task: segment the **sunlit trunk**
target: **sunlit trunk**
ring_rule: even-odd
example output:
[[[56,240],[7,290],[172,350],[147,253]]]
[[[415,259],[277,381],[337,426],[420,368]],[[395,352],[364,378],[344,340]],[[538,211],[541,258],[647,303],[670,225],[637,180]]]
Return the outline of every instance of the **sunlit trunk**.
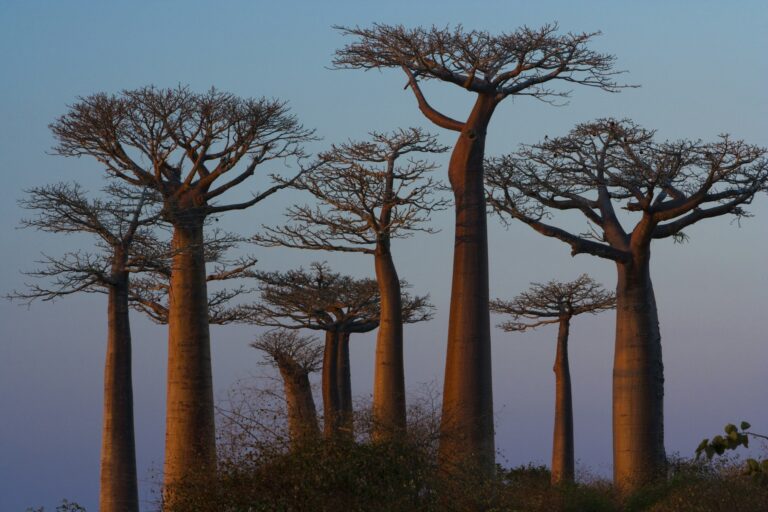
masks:
[[[109,288],[108,303],[108,335],[104,376],[104,401],[101,457],[99,510],[103,512],[139,512],[138,500],[133,409],[131,337],[129,322],[128,291],[128,276],[126,272],[113,273],[113,278],[117,281]]]
[[[377,247],[375,258],[375,267],[381,302],[380,322],[377,335],[373,393],[373,440],[385,440],[405,431],[406,420],[405,379],[404,373],[402,300],[399,279],[388,247]]]
[[[351,440],[354,436],[353,423],[353,410],[351,386],[351,376],[350,365],[349,344],[350,332],[340,332],[338,336],[337,369],[337,389],[339,400],[339,423],[340,433]]]
[[[308,373],[297,368],[281,365],[279,369],[283,380],[287,407],[290,439],[292,447],[297,447],[307,441],[316,439],[320,436],[315,405],[309,380]]]
[[[324,418],[324,424],[323,429],[325,438],[330,439],[338,436],[339,424],[339,415],[340,401],[338,393],[337,381],[338,367],[338,333],[335,331],[326,331],[322,375],[323,414]]]
[[[614,482],[622,491],[629,492],[661,475],[665,465],[663,421],[663,405],[664,383],[661,342],[655,299],[649,271],[649,253],[634,255],[631,263],[618,263],[616,338],[613,383],[613,426]]]
[[[215,435],[212,378],[205,263],[203,255],[203,220],[195,218],[174,225],[172,248],[174,252],[169,297],[169,329],[166,437],[165,460],[165,485],[169,486],[182,481],[186,476],[214,469],[215,461]]]
[[[483,163],[486,129],[495,105],[494,98],[480,96],[471,115],[454,148],[449,165],[449,177],[455,200],[455,241],[452,285],[439,452],[440,466],[447,471],[458,466],[472,466],[490,474],[494,469],[495,457],[493,415],[488,277],[487,221],[483,179]]]
[[[555,363],[553,369],[556,379],[555,416],[553,440],[553,447],[551,473],[551,481],[554,485],[566,482],[574,482],[574,447],[573,414],[571,384],[568,353],[568,342],[570,317],[564,317],[560,319]]]

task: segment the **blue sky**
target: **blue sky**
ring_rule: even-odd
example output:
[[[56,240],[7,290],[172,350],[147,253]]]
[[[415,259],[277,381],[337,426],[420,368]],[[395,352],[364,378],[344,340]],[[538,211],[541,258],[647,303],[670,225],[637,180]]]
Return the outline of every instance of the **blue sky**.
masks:
[[[409,26],[457,24],[497,32],[558,21],[563,31],[603,31],[593,47],[617,55],[617,68],[629,70],[623,79],[642,87],[617,94],[575,89],[569,106],[554,108],[525,97],[506,101],[497,111],[489,131],[488,154],[498,154],[570,129],[575,123],[603,116],[628,117],[668,138],[712,139],[724,131],[755,144],[768,145],[768,4],[761,1],[722,2],[502,1],[279,2],[245,1],[0,1],[0,168],[4,182],[0,190],[0,293],[19,287],[41,251],[55,254],[84,241],[16,229],[22,213],[16,203],[26,188],[62,180],[77,180],[91,190],[99,189],[102,170],[94,162],[49,156],[53,140],[47,126],[80,96],[153,84],[160,86],[186,84],[199,91],[213,86],[244,96],[269,96],[288,100],[294,113],[324,139],[307,147],[314,152],[333,142],[363,138],[368,131],[422,125],[450,145],[454,137],[423,120],[400,72],[332,71],[329,67],[333,52],[346,41],[330,26],[398,22]],[[718,219],[693,227],[689,244],[657,243],[651,267],[659,306],[666,372],[667,451],[690,455],[701,438],[716,433],[726,422],[747,419],[759,430],[768,431],[764,392],[768,385],[768,346],[764,326],[768,289],[768,196],[757,197],[740,229],[728,219]],[[25,308],[3,301],[0,311],[0,509],[12,511],[39,504],[51,507],[64,496],[96,510],[105,319],[103,297],[83,296]],[[506,464],[547,463],[550,451],[553,392],[554,329],[520,335],[493,332],[494,387],[500,460]],[[407,383],[415,391],[421,383],[442,383],[452,240],[451,212],[434,217],[441,234],[402,241],[394,249],[400,274],[420,293],[430,292],[439,311],[434,321],[407,329]],[[610,392],[613,322],[610,314],[576,320],[572,329],[572,369],[574,385],[577,455],[584,469],[603,476],[610,471]],[[565,244],[542,238],[523,226],[502,227],[491,220],[491,296],[512,297],[533,281],[571,279],[587,271],[611,288],[616,281],[612,264],[586,256],[571,258]],[[142,498],[150,501],[154,476],[162,465],[165,331],[137,315],[133,319],[137,438]],[[225,327],[212,329],[216,394],[220,396],[237,380],[259,371],[257,353],[246,346],[257,331],[246,327]],[[360,276],[373,275],[372,262],[363,257],[256,248],[261,268],[283,270],[324,258],[337,270]],[[234,212],[221,219],[223,226],[248,234],[263,224],[281,222],[283,207],[304,197],[287,192],[247,212]],[[353,393],[363,397],[371,393],[373,335],[353,339]],[[430,83],[425,90],[434,104],[455,118],[466,114],[470,98],[465,92]],[[256,179],[249,190],[263,188],[267,181]],[[288,171],[276,164],[267,171]]]

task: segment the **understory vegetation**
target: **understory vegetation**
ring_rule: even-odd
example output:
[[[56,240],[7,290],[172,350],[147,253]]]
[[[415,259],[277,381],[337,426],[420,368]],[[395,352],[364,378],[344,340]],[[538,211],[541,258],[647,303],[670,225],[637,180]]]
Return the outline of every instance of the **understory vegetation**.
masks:
[[[215,475],[191,476],[174,489],[174,503],[164,511],[232,512],[281,511],[374,511],[391,512],[472,511],[581,512],[762,511],[768,501],[768,481],[745,473],[743,460],[737,456],[723,457],[714,460],[678,457],[668,460],[667,478],[624,497],[609,481],[580,469],[575,483],[552,485],[549,467],[530,465],[508,468],[497,465],[495,473],[489,477],[469,467],[447,473],[438,467],[439,397],[434,388],[429,387],[410,400],[408,434],[402,439],[384,442],[371,442],[372,420],[368,404],[359,404],[355,416],[355,438],[315,439],[296,446],[290,445],[283,400],[276,385],[244,381],[237,384],[219,407],[219,466]]]

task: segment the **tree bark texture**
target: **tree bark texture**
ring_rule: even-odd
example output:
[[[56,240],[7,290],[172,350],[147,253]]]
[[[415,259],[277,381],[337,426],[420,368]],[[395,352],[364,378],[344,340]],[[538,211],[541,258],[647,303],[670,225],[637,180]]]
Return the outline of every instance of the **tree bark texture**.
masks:
[[[214,414],[206,274],[203,253],[203,223],[201,218],[175,224],[172,243],[173,257],[169,297],[169,332],[165,472],[165,486],[181,482],[188,474],[197,474],[213,469],[216,462]]]
[[[319,430],[315,405],[309,380],[308,373],[297,368],[284,365],[278,367],[283,380],[287,406],[290,441],[293,448],[300,446],[307,441],[316,440],[319,436]]]
[[[354,439],[353,418],[353,410],[351,384],[351,376],[349,346],[350,333],[342,331],[338,333],[337,372],[337,390],[339,401],[339,426],[340,432],[345,438]]]
[[[334,438],[338,435],[339,425],[340,404],[337,385],[338,363],[338,333],[335,331],[326,331],[326,335],[323,360],[322,377],[323,412],[324,420],[323,430],[325,439],[330,439]]]
[[[388,247],[377,247],[375,258],[375,267],[381,302],[380,322],[377,334],[373,394],[373,440],[378,441],[388,440],[406,431],[406,409],[403,349],[403,328],[401,286],[391,254]]]
[[[613,428],[614,482],[622,491],[630,492],[662,474],[665,464],[663,421],[663,405],[664,383],[661,343],[656,304],[649,269],[650,253],[634,254],[630,263],[618,263],[616,339],[613,381]]]
[[[441,468],[449,470],[458,466],[471,467],[490,473],[494,470],[495,459],[493,413],[489,307],[487,227],[483,179],[483,163],[486,129],[495,105],[494,98],[480,95],[454,147],[449,166],[449,177],[455,200],[455,243],[451,298],[439,454]]]
[[[551,481],[553,485],[574,481],[574,440],[572,395],[568,351],[569,323],[571,317],[560,318],[555,363],[553,369],[556,379],[555,413],[551,475]]]
[[[100,486],[99,509],[103,512],[138,512],[139,508],[138,499],[133,408],[131,337],[129,321],[128,290],[128,276],[126,272],[112,273],[116,281],[109,289],[108,300],[108,335],[104,379],[104,406],[100,474]]]

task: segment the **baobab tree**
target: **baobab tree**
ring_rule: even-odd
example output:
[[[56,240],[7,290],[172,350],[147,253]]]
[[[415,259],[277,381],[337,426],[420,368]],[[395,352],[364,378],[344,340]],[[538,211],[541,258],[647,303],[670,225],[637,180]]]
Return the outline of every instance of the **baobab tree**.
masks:
[[[129,316],[129,277],[131,273],[145,270],[156,262],[157,243],[150,226],[158,221],[157,211],[152,207],[150,195],[145,191],[136,191],[113,184],[107,187],[103,198],[90,198],[79,184],[59,183],[31,189],[19,203],[21,207],[34,212],[34,216],[22,220],[22,226],[53,233],[86,233],[96,238],[94,251],[68,252],[61,256],[44,255],[39,268],[26,274],[36,279],[25,291],[15,291],[8,297],[28,303],[36,300],[50,301],[77,293],[99,293],[107,295],[107,342],[104,375],[104,399],[100,472],[99,510],[107,512],[139,512],[137,482],[133,406],[131,339]]]
[[[264,233],[254,236],[255,242],[268,246],[283,246],[303,249],[360,253],[373,256],[380,299],[380,318],[377,338],[372,407],[374,439],[386,439],[406,430],[405,380],[403,356],[403,324],[400,282],[391,251],[392,240],[411,236],[416,232],[434,232],[427,224],[433,211],[446,208],[448,202],[437,195],[441,188],[428,174],[437,166],[431,162],[417,158],[419,154],[443,153],[447,148],[438,144],[435,137],[415,127],[387,133],[371,132],[369,140],[335,145],[327,152],[321,155],[322,165],[312,173],[295,181],[293,187],[308,191],[320,202],[317,206],[293,206],[286,212],[291,224],[275,227],[265,227]]]
[[[730,214],[739,219],[747,215],[745,207],[766,184],[768,173],[764,149],[724,136],[712,143],[697,141],[656,142],[653,132],[626,120],[601,119],[579,125],[566,136],[548,139],[487,163],[487,190],[490,206],[503,218],[518,219],[543,235],[561,240],[570,246],[572,255],[584,253],[614,261],[618,272],[616,334],[613,379],[613,446],[615,483],[622,489],[631,490],[660,475],[665,465],[663,425],[663,405],[664,383],[661,340],[655,298],[650,273],[651,242],[663,238],[684,239],[684,229],[704,219]],[[548,219],[556,211],[579,211],[586,217],[592,229],[586,233],[576,234],[556,226]],[[638,219],[631,230],[625,229],[624,224],[633,214]],[[619,217],[618,206],[627,212]]]
[[[203,239],[203,227],[207,217],[253,206],[289,184],[290,180],[276,184],[246,200],[222,201],[227,192],[242,185],[264,164],[273,160],[302,156],[301,143],[312,137],[312,132],[303,128],[282,101],[270,99],[244,99],[212,88],[206,93],[193,93],[188,88],[160,89],[150,86],[111,95],[100,93],[81,98],[50,126],[58,142],[53,151],[62,156],[91,156],[104,166],[106,173],[129,184],[154,190],[161,197],[163,219],[173,226],[173,255],[169,312],[169,342],[164,481],[166,488],[190,473],[210,470],[215,462],[214,415]]]
[[[322,384],[324,411],[324,435],[329,439],[343,434],[352,437],[352,404],[349,357],[349,338],[352,333],[370,332],[378,327],[380,319],[380,298],[376,281],[371,279],[357,279],[332,272],[326,263],[313,263],[308,271],[301,269],[284,272],[257,272],[256,277],[261,295],[261,302],[244,307],[251,315],[248,321],[258,325],[288,329],[303,329],[318,330],[326,332],[322,372]],[[426,296],[411,297],[404,293],[402,315],[405,322],[418,322],[431,318],[432,307]]]
[[[513,320],[504,322],[498,326],[509,332],[520,332],[551,324],[558,324],[558,332],[555,362],[553,368],[556,380],[555,412],[551,472],[551,481],[553,485],[574,481],[575,462],[572,394],[568,350],[568,343],[571,318],[586,313],[596,314],[615,307],[615,294],[606,291],[588,275],[584,274],[573,281],[567,282],[551,281],[545,284],[532,283],[530,288],[513,299],[508,301],[498,299],[491,301],[490,308],[492,312],[511,316]]]
[[[172,253],[169,241],[164,252],[158,254],[158,256],[146,270],[132,279],[129,289],[131,308],[144,314],[157,324],[167,325],[169,320],[169,306],[172,269]],[[209,268],[206,273],[206,282],[210,284],[222,284],[233,280],[250,279],[255,277],[254,268],[258,260],[252,256],[243,256],[235,258],[228,257],[228,253],[247,240],[235,234],[215,229],[204,235],[204,260]],[[240,284],[236,286],[208,290],[208,324],[213,325],[223,325],[243,321],[244,313],[234,303],[235,299],[253,291],[250,287]]]
[[[399,25],[374,24],[371,28],[336,27],[341,33],[357,40],[336,51],[334,66],[341,69],[402,69],[422,113],[437,126],[460,133],[450,159],[448,174],[455,201],[455,244],[439,456],[445,469],[467,461],[490,474],[494,469],[494,447],[488,280],[487,221],[483,184],[483,164],[487,129],[496,107],[508,96],[529,96],[550,103],[569,94],[549,87],[556,82],[579,84],[609,91],[620,89],[614,80],[614,57],[592,51],[588,46],[597,33],[559,35],[557,25],[552,24],[536,29],[524,27],[513,32],[494,35],[484,31],[432,27],[409,29]],[[430,104],[422,91],[420,81],[435,80],[463,88],[476,95],[472,109],[463,121],[442,113]]]
[[[266,353],[269,358],[269,364],[277,368],[282,378],[287,409],[288,424],[291,446],[296,447],[305,442],[318,439],[320,434],[315,404],[309,379],[310,373],[320,370],[323,357],[323,348],[314,337],[302,336],[295,330],[279,329],[266,332],[256,339],[251,346]]]

